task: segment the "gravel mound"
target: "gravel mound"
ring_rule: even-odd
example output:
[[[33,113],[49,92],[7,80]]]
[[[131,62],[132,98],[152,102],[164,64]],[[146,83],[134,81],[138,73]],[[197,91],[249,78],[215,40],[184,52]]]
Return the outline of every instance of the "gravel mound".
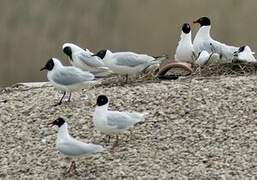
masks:
[[[243,179],[257,177],[257,109],[256,105],[257,99],[257,76],[225,77],[221,76],[208,78],[188,77],[179,79],[175,81],[166,81],[138,82],[122,86],[113,82],[85,90],[74,94],[71,103],[65,103],[57,107],[52,106],[62,96],[51,87],[40,87],[18,86],[2,89],[0,95],[0,110],[1,114],[0,129],[1,146],[0,151],[0,179],[137,179],[208,179]],[[129,132],[121,136],[120,146],[113,152],[108,151],[115,140],[114,137],[109,145],[104,142],[104,136],[94,129],[92,121],[92,115],[96,98],[100,93],[108,96],[110,100],[110,108],[114,110],[124,110],[142,112],[148,112],[144,123],[135,127]],[[68,158],[57,152],[55,145],[57,129],[47,127],[48,123],[60,116],[64,117],[68,122],[71,135],[86,142],[92,142],[104,145],[108,150],[104,153],[91,156],[82,156],[77,158],[78,174],[72,177],[65,175],[65,171],[69,164]]]

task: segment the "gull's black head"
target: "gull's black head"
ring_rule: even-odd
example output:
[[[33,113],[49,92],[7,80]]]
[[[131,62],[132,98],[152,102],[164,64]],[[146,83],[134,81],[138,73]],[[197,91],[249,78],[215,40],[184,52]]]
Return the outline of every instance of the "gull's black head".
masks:
[[[196,24],[194,23],[196,23],[200,24],[201,28],[203,26],[207,26],[211,25],[210,19],[207,17],[202,17],[192,23]]]
[[[56,126],[55,125],[59,127],[60,128],[65,122],[66,121],[62,118],[60,117],[48,125]]]
[[[244,51],[246,46],[242,46],[238,49],[238,53],[243,52]]]
[[[105,49],[101,50],[95,54],[91,56],[97,56],[102,59],[104,59],[105,56],[107,51],[108,50]]]
[[[99,95],[101,96],[98,96],[97,101],[97,103],[95,103],[99,106],[102,106],[108,103],[108,99],[107,96],[103,95]]]
[[[52,58],[50,59],[49,59],[44,67],[40,69],[40,71],[45,70],[51,71],[52,70],[54,66],[54,62]]]
[[[182,31],[186,34],[188,34],[191,30],[190,25],[188,23],[184,23],[186,24],[183,24],[182,29]]]
[[[244,51],[246,46],[240,46],[242,47],[238,48],[239,49],[232,54],[236,57],[238,57],[238,54]]]
[[[63,48],[63,52],[72,60],[72,51],[71,47],[67,46]]]

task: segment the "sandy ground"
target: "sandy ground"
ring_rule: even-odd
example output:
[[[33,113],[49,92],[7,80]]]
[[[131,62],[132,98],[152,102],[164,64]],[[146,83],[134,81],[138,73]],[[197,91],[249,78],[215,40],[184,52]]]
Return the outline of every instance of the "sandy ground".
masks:
[[[0,96],[0,109],[1,113],[0,130],[1,147],[0,152],[0,179],[137,179],[205,179],[209,178],[216,179],[243,179],[257,177],[257,104],[257,76],[243,77],[187,78],[171,81],[136,83],[123,86],[112,83],[76,93],[73,97],[71,103],[66,103],[57,107],[52,106],[61,95],[51,87],[34,88],[23,86],[2,89]],[[121,145],[113,152],[109,151],[114,140],[109,144],[105,143],[101,134],[94,129],[92,121],[92,115],[96,98],[99,94],[106,94],[110,100],[110,109],[144,112],[149,112],[144,123],[133,128],[131,137],[129,132],[121,136]],[[92,156],[82,156],[77,158],[78,174],[72,177],[65,175],[65,171],[70,161],[57,151],[55,147],[57,128],[50,128],[46,125],[60,116],[68,121],[70,133],[75,137],[86,142],[92,142],[101,144],[108,148],[106,152]]]

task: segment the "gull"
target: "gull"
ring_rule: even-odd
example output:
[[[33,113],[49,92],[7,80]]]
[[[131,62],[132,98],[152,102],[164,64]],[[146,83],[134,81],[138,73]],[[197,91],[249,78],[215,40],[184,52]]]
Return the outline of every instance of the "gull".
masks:
[[[257,61],[253,55],[256,53],[252,52],[252,51],[249,46],[241,46],[238,50],[234,52],[234,56],[235,56],[237,60],[247,62],[257,62]]]
[[[208,52],[209,53],[216,53],[220,55],[220,59],[224,58],[224,59],[228,60],[232,60],[234,57],[234,52],[238,50],[239,48],[240,47],[231,46],[224,44],[212,39],[210,36],[211,22],[209,18],[207,17],[202,17],[192,23],[196,23],[200,24],[200,28],[197,33],[193,41],[193,46],[196,54],[198,55],[204,50]]]
[[[192,41],[191,36],[191,28],[189,24],[187,23],[186,23],[182,25],[182,29],[180,37],[180,41],[178,43],[178,47],[177,45],[175,56],[175,60],[181,62],[188,62],[192,64],[195,57]]]
[[[71,97],[71,92],[74,91],[82,89],[91,84],[93,84],[97,82],[93,74],[89,72],[83,71],[75,67],[71,66],[63,66],[61,62],[56,58],[52,58],[48,60],[46,64],[40,71],[44,70],[48,70],[47,77],[48,79],[53,86],[57,89],[63,91],[63,95],[59,102],[54,106],[56,106],[61,104],[64,97],[65,97],[66,93],[66,92],[70,93],[68,101],[70,101]]]
[[[77,140],[70,135],[68,131],[68,125],[63,118],[59,117],[59,118],[49,124],[49,125],[54,126],[58,126],[58,131],[56,143],[57,150],[65,155],[70,156],[90,155],[93,154],[97,153],[102,152],[105,150],[101,145],[98,145],[90,143],[85,143]],[[68,173],[75,172],[76,172],[76,166],[75,161],[71,161],[70,167],[69,167],[67,171]]]
[[[109,75],[112,73],[110,69],[104,65],[104,62],[99,58],[95,56],[95,57],[92,56],[93,54],[90,50],[86,49],[82,49],[82,48],[72,43],[66,43],[62,46],[64,54],[66,54],[69,58],[70,61],[72,65],[85,71],[88,71],[95,75],[97,77],[104,77]]]
[[[143,122],[144,120],[144,116],[145,114],[134,112],[127,112],[113,111],[109,111],[108,108],[109,105],[107,96],[103,95],[99,95],[97,99],[96,106],[95,110],[93,114],[93,121],[96,129],[101,132],[109,136],[109,138],[111,134],[116,134],[116,142],[114,143],[112,148],[113,148],[118,145],[119,137],[118,139],[118,134],[123,133],[131,127],[135,125],[136,123]]]
[[[150,66],[154,64],[160,64],[162,59],[163,60],[168,58],[165,55],[157,57],[150,56],[145,54],[139,54],[132,52],[116,52],[114,53],[109,50],[105,49],[104,49],[93,55],[91,56],[97,56],[103,60],[105,65],[115,73],[118,74],[126,75],[126,83],[128,80],[128,75],[140,74]]]

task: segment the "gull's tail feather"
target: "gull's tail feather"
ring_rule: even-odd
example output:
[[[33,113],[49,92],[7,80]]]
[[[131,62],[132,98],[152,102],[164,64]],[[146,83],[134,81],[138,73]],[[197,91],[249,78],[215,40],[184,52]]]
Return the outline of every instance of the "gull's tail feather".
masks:
[[[145,116],[150,113],[146,112],[142,113],[133,112],[135,113],[132,113],[130,114],[133,119],[135,124],[142,124],[145,120]]]
[[[95,144],[90,144],[92,147],[93,145],[94,153],[98,153],[102,152],[106,150],[103,146]]]

